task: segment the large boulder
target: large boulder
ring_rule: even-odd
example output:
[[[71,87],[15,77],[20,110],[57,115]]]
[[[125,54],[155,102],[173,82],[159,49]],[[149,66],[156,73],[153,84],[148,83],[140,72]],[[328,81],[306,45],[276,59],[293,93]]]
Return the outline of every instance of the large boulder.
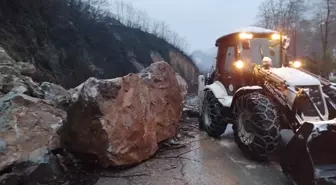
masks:
[[[0,171],[14,165],[24,163],[35,164],[48,163],[50,159],[50,151],[55,149],[60,148],[59,140],[58,130],[66,118],[66,112],[56,108],[48,104],[43,100],[24,95],[19,92],[12,91],[0,98]]]
[[[124,77],[120,78],[105,80],[99,80],[95,78],[91,78],[73,90],[72,101],[67,113],[68,114],[67,121],[63,126],[61,130],[61,142],[65,148],[75,153],[90,154],[96,156],[101,166],[106,167],[110,166],[133,165],[147,159],[157,151],[159,142],[166,140],[176,135],[183,106],[183,102],[186,91],[185,83],[180,77],[178,82],[175,72],[172,67],[166,62],[157,62],[144,70],[139,74],[130,74]]]

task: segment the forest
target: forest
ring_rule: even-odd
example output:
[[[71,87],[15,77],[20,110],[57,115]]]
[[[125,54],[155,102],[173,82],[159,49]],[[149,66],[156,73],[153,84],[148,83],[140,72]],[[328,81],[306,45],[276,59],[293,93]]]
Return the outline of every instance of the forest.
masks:
[[[265,0],[260,4],[257,17],[258,19],[256,25],[263,27],[280,31],[291,38],[291,46],[289,50],[290,55],[294,58],[299,58],[303,60],[307,66],[309,66],[314,72],[325,76],[336,69],[336,0]]]

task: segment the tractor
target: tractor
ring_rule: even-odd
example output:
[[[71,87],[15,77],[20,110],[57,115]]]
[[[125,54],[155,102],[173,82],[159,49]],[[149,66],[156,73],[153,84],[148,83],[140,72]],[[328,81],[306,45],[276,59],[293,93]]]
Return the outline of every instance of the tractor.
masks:
[[[238,147],[246,157],[253,160],[266,162],[272,154],[278,153],[280,157],[279,163],[284,174],[296,184],[301,185],[326,184],[336,184],[336,107],[335,100],[336,90],[329,81],[302,69],[302,63],[291,58],[287,51],[290,44],[290,38],[279,32],[272,30],[256,27],[247,27],[233,32],[216,40],[217,56],[212,69],[207,75],[198,76],[199,116],[199,128],[212,137],[220,137],[225,131],[228,124],[232,124],[234,139]]]

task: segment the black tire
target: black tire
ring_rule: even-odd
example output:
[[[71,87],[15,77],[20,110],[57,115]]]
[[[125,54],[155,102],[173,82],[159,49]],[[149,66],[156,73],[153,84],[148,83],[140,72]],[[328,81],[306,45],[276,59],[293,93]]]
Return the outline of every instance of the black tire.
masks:
[[[235,101],[233,111],[234,117],[237,122],[233,126],[234,135],[235,141],[240,149],[247,158],[258,161],[268,161],[268,156],[272,153],[276,151],[279,145],[280,141],[280,126],[279,119],[275,105],[265,96],[257,92],[253,92],[242,96]],[[252,137],[248,137],[249,134],[252,134]]]
[[[225,121],[224,112],[224,108],[223,107],[212,92],[210,91],[205,91],[202,110],[199,121],[199,126],[200,130],[205,130],[208,135],[212,137],[217,138],[221,136],[225,131],[227,126],[227,124]]]

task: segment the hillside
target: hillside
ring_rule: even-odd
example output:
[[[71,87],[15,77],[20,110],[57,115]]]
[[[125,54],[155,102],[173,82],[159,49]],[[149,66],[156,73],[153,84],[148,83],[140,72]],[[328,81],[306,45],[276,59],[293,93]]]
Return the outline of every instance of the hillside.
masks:
[[[191,55],[193,59],[194,60],[196,65],[201,73],[205,74],[209,72],[210,71],[214,61],[216,57],[217,48],[212,48],[206,51],[196,50],[191,54]]]
[[[141,30],[127,27],[115,19],[109,14],[94,7],[90,4],[80,0],[36,0],[32,1],[20,0],[2,0],[0,3],[0,44],[13,59],[17,61],[30,62],[34,64],[39,71],[31,77],[36,81],[49,81],[57,83],[67,88],[76,86],[88,78],[92,76],[99,78],[112,78],[125,75],[129,73],[137,72],[145,67],[149,66],[152,62],[163,60],[169,62],[180,75],[185,78],[189,86],[194,86],[197,81],[198,70],[189,57],[174,46],[162,39]]]

